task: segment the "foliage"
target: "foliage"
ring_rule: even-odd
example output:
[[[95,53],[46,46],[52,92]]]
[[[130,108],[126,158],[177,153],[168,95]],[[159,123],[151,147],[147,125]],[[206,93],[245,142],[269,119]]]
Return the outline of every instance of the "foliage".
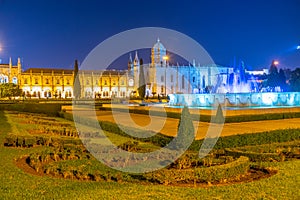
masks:
[[[225,117],[224,119],[222,108],[220,104],[219,103],[216,115],[212,120],[213,123],[222,124],[225,122]]]
[[[14,160],[25,155],[29,155],[32,153],[45,151],[48,147],[41,146],[34,148],[23,149],[17,148],[7,148],[0,144],[0,155],[1,159],[0,166],[0,199],[53,199],[93,199],[97,198],[108,199],[131,199],[135,198],[152,199],[200,199],[238,199],[242,198],[247,199],[300,199],[298,188],[294,186],[299,178],[298,170],[300,166],[300,161],[296,160],[285,162],[268,162],[260,164],[266,167],[277,168],[280,173],[267,179],[257,180],[251,183],[227,185],[220,187],[210,187],[202,188],[197,185],[197,187],[162,187],[159,185],[145,185],[140,182],[141,178],[134,183],[121,184],[115,181],[119,176],[121,181],[124,176],[124,181],[133,177],[142,177],[139,175],[131,176],[119,175],[112,172],[104,172],[110,168],[103,169],[100,162],[83,159],[61,161],[53,163],[53,172],[59,165],[59,169],[68,169],[60,172],[70,178],[68,171],[79,169],[85,173],[87,173],[91,167],[97,176],[101,178],[101,173],[96,173],[96,171],[102,171],[103,176],[111,179],[116,178],[115,180],[110,181],[101,181],[101,179],[97,182],[89,181],[73,181],[45,176],[36,176],[27,174],[25,171],[19,169]],[[0,110],[0,143],[3,143],[3,139],[13,130],[15,125],[8,121],[10,117]],[[82,180],[87,176],[80,172],[78,176]],[[23,132],[24,128],[20,127],[20,132]]]
[[[5,110],[23,112],[38,113],[42,113],[46,114],[50,116],[57,116],[59,111],[61,111],[61,104],[55,103],[20,103],[16,104],[0,104],[0,110]]]
[[[225,122],[223,123],[245,122],[252,121],[273,120],[284,119],[296,118],[300,118],[300,112],[288,112],[284,113],[270,113],[255,115],[247,115],[227,116],[223,117],[225,118]],[[151,111],[151,115],[154,116],[161,116],[165,117],[166,114],[168,118],[172,118],[179,119],[181,118],[181,113],[175,112],[167,112],[155,111]],[[127,112],[137,114],[150,115],[149,110],[140,109],[136,108],[127,109],[121,108],[114,108],[114,111],[123,112]],[[192,120],[196,121],[207,122],[211,122],[211,121],[216,119],[214,116],[213,118],[209,115],[205,115],[191,114],[191,116]],[[111,108],[103,107],[97,107],[97,109],[104,111],[111,111]],[[217,115],[223,116],[223,111],[221,114],[220,109],[218,106]],[[222,120],[222,117],[218,118]]]
[[[75,60],[74,69],[74,97],[77,99],[81,98],[81,86],[78,73],[78,62],[79,61]]]
[[[241,157],[236,160],[232,162],[222,165],[215,166],[202,168],[200,167],[179,170],[175,169],[169,170],[171,169],[164,169],[149,173],[143,175],[149,181],[167,185],[169,184],[184,183],[188,183],[193,182],[191,183],[202,182],[212,182],[221,181],[225,179],[233,178],[244,174],[248,171],[250,166],[249,159],[246,157]]]
[[[185,147],[189,145],[187,144],[191,144],[194,139],[195,135],[195,132],[192,119],[191,118],[188,107],[185,106],[182,111],[180,120],[178,125],[177,134],[176,138],[174,139],[175,141],[173,148],[179,150],[184,150]]]
[[[291,72],[291,76],[289,82],[290,83],[290,87],[291,91],[298,92],[300,91],[300,68],[296,68],[295,70]]]
[[[226,155],[232,156],[235,157],[245,156],[249,158],[251,160],[249,161],[256,162],[273,161],[282,161],[285,159],[283,155],[281,155],[278,153],[262,153],[242,151],[241,150],[225,148]]]
[[[300,129],[287,129],[283,130],[277,130],[265,132],[249,134],[245,134],[228,136],[218,138],[218,140],[214,147],[214,149],[219,149],[230,148],[246,146],[254,145],[269,144],[279,142],[286,142],[291,141],[300,140]],[[198,151],[203,143],[203,139],[201,140],[197,140],[193,142],[189,149],[192,150]],[[214,140],[214,138],[206,138],[206,140]]]
[[[78,145],[82,145],[82,143],[80,139],[71,138],[63,137],[50,137],[46,135],[37,136],[9,134],[4,139],[4,143],[3,141],[4,146],[13,147],[32,147],[40,145],[43,146],[53,146],[58,144],[61,145],[69,144]]]
[[[279,86],[279,81],[278,83],[279,77],[278,70],[274,60],[273,60],[269,70],[269,74],[267,78],[267,84],[266,82],[267,86],[268,86],[272,88],[276,88],[274,87]]]
[[[159,133],[151,137],[145,137],[148,135],[153,135],[153,131],[147,131],[135,128],[128,127],[122,126],[122,128],[119,127],[122,125],[118,125],[114,123],[105,121],[93,121],[93,120],[78,116],[76,116],[76,122],[92,127],[100,125],[101,129],[105,131],[111,132],[116,134],[137,140],[143,142],[149,142],[155,145],[162,146],[166,146],[172,139],[172,137],[170,137],[163,135]],[[74,121],[73,120],[73,115],[69,113],[60,112],[60,116],[68,120]],[[139,135],[144,137],[134,137],[127,134],[127,132],[132,132],[136,133],[133,135]]]
[[[9,97],[7,98],[11,99],[11,97],[17,97],[22,95],[22,91],[19,87],[19,86],[13,83],[2,83],[4,84],[0,84],[0,98],[2,98]]]

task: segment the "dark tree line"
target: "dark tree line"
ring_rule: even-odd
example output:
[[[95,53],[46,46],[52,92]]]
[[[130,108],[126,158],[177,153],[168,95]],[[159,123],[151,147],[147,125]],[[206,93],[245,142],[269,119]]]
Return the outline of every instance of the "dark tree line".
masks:
[[[265,87],[269,87],[273,89],[279,86],[285,93],[285,91],[300,92],[300,68],[298,68],[290,72],[290,76],[288,77],[286,77],[285,71],[282,69],[278,69],[274,61],[273,61],[270,67],[266,82]]]

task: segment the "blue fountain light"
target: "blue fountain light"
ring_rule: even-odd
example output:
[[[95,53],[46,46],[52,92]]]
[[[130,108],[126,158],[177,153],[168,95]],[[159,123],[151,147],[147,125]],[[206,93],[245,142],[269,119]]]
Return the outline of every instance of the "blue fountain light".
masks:
[[[227,107],[236,108],[243,108],[247,107],[251,108],[268,107],[284,107],[291,106],[293,107],[300,106],[300,92],[267,92],[265,93],[241,93],[211,94],[169,94],[170,99],[169,106],[177,106],[202,107],[213,107],[219,104]]]

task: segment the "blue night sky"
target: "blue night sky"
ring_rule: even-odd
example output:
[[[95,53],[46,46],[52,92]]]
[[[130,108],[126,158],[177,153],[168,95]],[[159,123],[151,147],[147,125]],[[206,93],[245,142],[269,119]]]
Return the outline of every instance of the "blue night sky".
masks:
[[[173,29],[183,33],[193,38],[203,46],[217,63],[227,66],[233,63],[234,55],[237,60],[242,59],[246,65],[256,68],[268,67],[273,59],[278,59],[280,63],[279,67],[300,67],[300,50],[296,51],[296,46],[300,44],[300,0],[281,0],[266,1],[258,0],[244,1],[238,0],[186,1],[171,1],[167,0],[161,1],[137,1],[133,0],[123,1],[111,0],[107,1],[61,0],[40,0],[36,1],[30,0],[0,0],[0,43],[2,50],[0,54],[3,63],[7,63],[10,56],[14,58],[21,57],[25,67],[57,67],[72,68],[75,59],[82,61],[91,50],[101,42],[109,37],[122,31],[135,28],[152,26]]]

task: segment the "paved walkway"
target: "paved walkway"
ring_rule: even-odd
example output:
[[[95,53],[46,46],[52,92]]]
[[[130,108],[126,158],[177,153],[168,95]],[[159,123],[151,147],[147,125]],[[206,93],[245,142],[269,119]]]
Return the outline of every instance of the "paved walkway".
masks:
[[[136,127],[142,129],[149,130],[153,130],[169,136],[175,136],[177,133],[177,129],[179,121],[178,119],[160,117],[156,116],[149,116],[145,115],[120,112],[114,112],[113,115],[111,111],[96,111],[97,118],[102,121],[116,122],[120,124],[132,127]],[[271,120],[259,121],[248,122],[232,123],[228,123],[224,124],[222,131],[221,136],[227,136],[231,135],[249,133],[253,133],[274,130],[281,129],[296,128],[300,128],[300,121],[299,117],[294,119]],[[197,131],[196,135],[196,139],[201,139],[205,137],[209,127],[215,128],[213,124],[204,122],[200,122],[194,121],[194,126]],[[90,116],[92,112],[89,110],[81,110],[80,113],[84,116]],[[70,109],[66,112],[72,112]]]

